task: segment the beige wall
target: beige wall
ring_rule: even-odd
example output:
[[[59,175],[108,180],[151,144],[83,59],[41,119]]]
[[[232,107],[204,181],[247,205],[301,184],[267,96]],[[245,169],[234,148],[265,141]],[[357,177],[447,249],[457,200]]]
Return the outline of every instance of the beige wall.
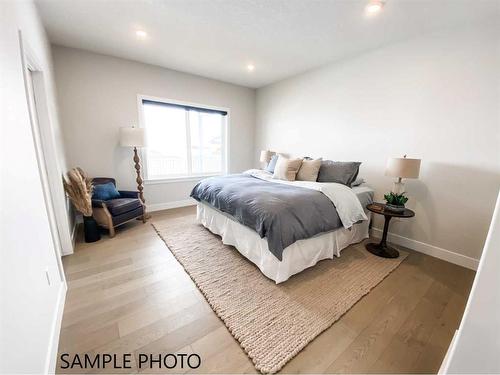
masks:
[[[360,173],[376,190],[376,200],[382,200],[383,194],[391,188],[392,180],[383,174],[387,158],[407,155],[423,159],[420,179],[407,181],[408,206],[416,211],[416,219],[392,222],[391,232],[425,243],[412,242],[416,247],[420,246],[435,251],[447,250],[475,259],[479,258],[487,232],[500,182],[500,156],[499,81],[500,77],[499,28],[484,28],[444,32],[386,47],[324,67],[257,90],[256,148],[341,160],[358,160],[363,162]],[[381,229],[382,223],[379,216],[374,225]]]
[[[53,54],[56,84],[59,98],[59,106],[69,167],[80,166],[92,176],[114,176],[120,188],[131,189],[136,187],[132,156],[132,150],[118,147],[118,128],[138,124],[137,94],[141,94],[215,106],[230,108],[230,172],[239,172],[252,167],[253,152],[255,101],[255,90],[154,66],[65,47],[53,46]],[[196,181],[145,185],[145,196],[148,204],[158,208],[189,198],[189,194]]]

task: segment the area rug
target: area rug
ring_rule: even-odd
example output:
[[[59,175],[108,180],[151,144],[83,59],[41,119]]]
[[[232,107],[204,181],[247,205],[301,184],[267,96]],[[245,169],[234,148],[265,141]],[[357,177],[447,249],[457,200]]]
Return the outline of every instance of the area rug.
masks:
[[[274,373],[278,371],[320,333],[328,328],[401,263],[408,254],[404,253],[397,259],[381,258],[368,253],[362,245],[352,245],[344,250],[341,257],[323,261],[278,285],[266,277],[249,261],[238,253],[234,247],[224,245],[219,237],[213,234],[195,221],[195,215],[169,219],[155,218],[153,226],[203,294],[214,311],[219,316],[253,362],[257,370],[263,373]]]

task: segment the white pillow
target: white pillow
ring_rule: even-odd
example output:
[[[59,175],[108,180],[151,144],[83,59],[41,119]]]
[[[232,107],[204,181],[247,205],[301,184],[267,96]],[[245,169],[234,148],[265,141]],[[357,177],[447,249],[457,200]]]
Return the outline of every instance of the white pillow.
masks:
[[[279,155],[274,171],[273,178],[278,179],[290,181],[294,181],[299,170],[301,166],[303,159],[299,158],[295,159],[288,159],[280,155]]]

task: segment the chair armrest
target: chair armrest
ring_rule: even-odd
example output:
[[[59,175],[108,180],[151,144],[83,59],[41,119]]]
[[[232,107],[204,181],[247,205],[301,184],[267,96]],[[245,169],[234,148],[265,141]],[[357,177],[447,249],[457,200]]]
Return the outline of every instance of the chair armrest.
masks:
[[[105,201],[104,200],[92,199],[92,207],[96,207],[101,208],[106,207]]]
[[[139,198],[139,192],[137,191],[127,191],[119,190],[120,196],[124,198]]]

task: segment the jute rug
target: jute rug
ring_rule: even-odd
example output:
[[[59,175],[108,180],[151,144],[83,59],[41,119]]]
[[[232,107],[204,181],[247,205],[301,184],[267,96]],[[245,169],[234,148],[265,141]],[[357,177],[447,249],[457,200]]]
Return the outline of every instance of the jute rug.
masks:
[[[341,257],[323,261],[278,285],[264,276],[254,265],[230,246],[223,245],[221,239],[197,223],[194,216],[169,219],[154,219],[153,226],[171,251],[200,289],[216,314],[220,317],[254,363],[257,370],[263,373],[274,373],[278,371],[320,333],[329,327],[400,264],[408,254],[404,253],[397,259],[386,259],[377,257],[367,252],[362,245],[353,245],[343,251]]]

